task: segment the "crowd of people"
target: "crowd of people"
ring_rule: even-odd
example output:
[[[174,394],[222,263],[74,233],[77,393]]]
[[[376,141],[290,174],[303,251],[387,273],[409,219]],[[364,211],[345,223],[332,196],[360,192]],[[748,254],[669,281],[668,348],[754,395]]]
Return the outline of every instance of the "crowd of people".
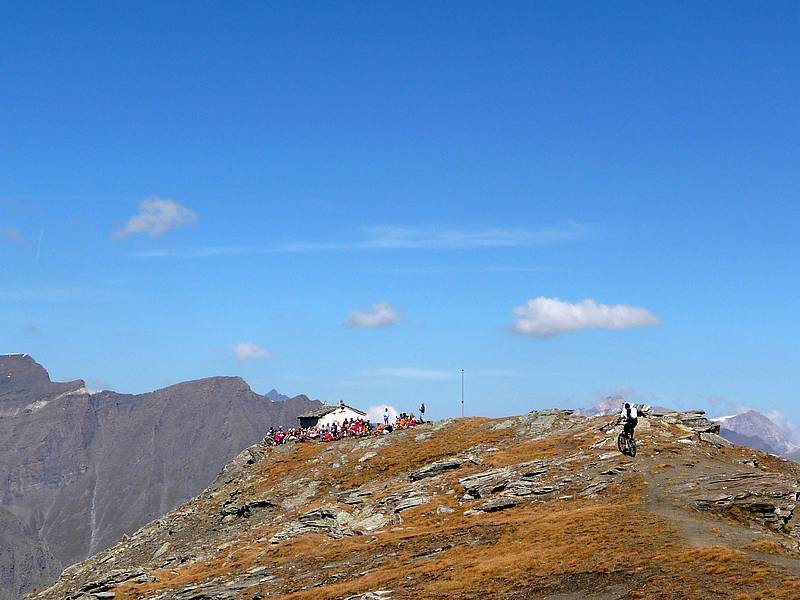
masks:
[[[298,442],[317,441],[328,442],[350,437],[364,437],[388,434],[395,430],[413,428],[422,422],[422,417],[418,420],[414,413],[399,413],[391,424],[388,408],[384,410],[383,423],[374,423],[365,418],[353,419],[346,419],[341,422],[326,423],[321,426],[286,428],[280,427],[276,429],[271,427],[263,441],[264,445],[280,445],[289,442]],[[424,414],[424,403],[421,408]]]

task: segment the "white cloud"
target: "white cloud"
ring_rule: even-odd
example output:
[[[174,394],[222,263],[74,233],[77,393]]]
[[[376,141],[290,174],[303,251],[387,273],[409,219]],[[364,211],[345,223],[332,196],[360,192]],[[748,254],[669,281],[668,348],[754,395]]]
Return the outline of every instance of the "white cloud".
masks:
[[[348,327],[377,327],[390,326],[398,323],[401,319],[400,315],[392,306],[385,302],[381,302],[371,306],[370,311],[364,312],[353,310],[344,324]]]
[[[617,305],[611,306],[598,303],[591,299],[586,299],[579,303],[568,303],[555,298],[538,297],[527,301],[526,305],[515,307],[513,311],[517,318],[514,327],[516,332],[527,336],[544,337],[566,332],[592,328],[617,329],[655,325],[660,322],[654,315],[645,309],[626,305]]]
[[[384,410],[388,407],[389,417],[389,423],[394,424],[397,417],[400,413],[396,408],[388,404],[384,404],[380,405],[375,405],[371,406],[365,411],[370,422],[375,423],[383,423]],[[404,412],[413,412],[410,408]]]
[[[457,373],[454,371],[427,369],[408,367],[399,367],[393,368],[385,367],[361,372],[362,376],[373,378],[388,378],[424,381],[448,380],[457,378]]]
[[[772,410],[765,413],[765,416],[773,422],[792,444],[796,446],[800,444],[800,429],[785,415],[779,411],[775,410]]]
[[[270,353],[251,342],[241,342],[232,348],[232,351],[236,359],[241,361],[253,359],[267,358],[271,357]]]
[[[163,199],[154,197],[143,200],[139,206],[139,213],[131,217],[125,226],[114,234],[117,239],[122,239],[132,234],[146,233],[151,237],[157,237],[174,228],[189,224],[195,223],[198,218],[196,213],[173,200]]]

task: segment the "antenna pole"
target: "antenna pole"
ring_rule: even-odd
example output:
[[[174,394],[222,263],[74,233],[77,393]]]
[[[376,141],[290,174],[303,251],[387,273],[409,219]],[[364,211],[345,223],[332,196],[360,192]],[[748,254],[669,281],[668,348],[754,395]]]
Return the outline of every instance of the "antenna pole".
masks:
[[[464,369],[461,369],[461,407],[462,419],[464,416]]]

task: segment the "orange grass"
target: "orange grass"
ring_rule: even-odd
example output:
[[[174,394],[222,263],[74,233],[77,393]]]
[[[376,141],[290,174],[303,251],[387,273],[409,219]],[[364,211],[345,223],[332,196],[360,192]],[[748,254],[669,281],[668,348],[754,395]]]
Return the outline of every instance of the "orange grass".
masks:
[[[115,589],[117,600],[142,600],[167,591],[264,566],[278,580],[242,591],[242,599],[259,594],[298,600],[331,600],[380,589],[391,589],[395,600],[410,598],[538,598],[559,593],[584,594],[598,592],[611,583],[628,589],[628,599],[726,598],[773,600],[799,600],[800,581],[784,571],[748,557],[745,552],[719,547],[690,549],[673,523],[648,512],[642,495],[647,485],[642,475],[631,474],[595,498],[575,498],[529,502],[501,512],[466,516],[455,495],[443,495],[431,503],[402,512],[403,522],[369,535],[334,540],[320,535],[307,535],[273,546],[257,539],[270,538],[281,524],[257,527],[247,531],[234,546],[205,562],[155,572],[156,582],[145,584],[126,583]],[[304,512],[333,497],[329,493],[373,482],[393,487],[390,480],[436,460],[452,457],[478,445],[497,447],[495,452],[484,454],[484,465],[465,464],[461,469],[445,473],[441,481],[458,491],[457,479],[473,472],[531,460],[564,457],[586,449],[602,436],[593,429],[557,434],[536,440],[517,442],[515,428],[494,431],[487,419],[460,419],[421,443],[414,439],[427,428],[393,434],[376,456],[360,464],[356,461],[368,450],[351,452],[359,440],[347,440],[333,444],[308,443],[271,451],[268,458],[252,468],[253,477],[243,485],[241,494],[272,493],[291,485],[291,480],[311,477],[307,471],[312,467],[321,483],[316,496],[297,511]],[[439,505],[451,506],[453,513],[436,515]],[[764,544],[747,549],[762,552],[769,550]],[[342,454],[347,455],[348,464],[342,464]]]

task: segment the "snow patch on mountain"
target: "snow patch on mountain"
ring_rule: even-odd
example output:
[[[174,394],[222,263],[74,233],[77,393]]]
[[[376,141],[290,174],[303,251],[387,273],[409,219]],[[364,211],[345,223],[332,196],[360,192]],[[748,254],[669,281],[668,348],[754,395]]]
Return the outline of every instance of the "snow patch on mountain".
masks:
[[[738,414],[719,417],[712,419],[721,425],[721,434],[732,441],[777,454],[788,455],[800,450],[800,429],[788,420],[785,415],[777,411],[766,413],[750,409]]]

